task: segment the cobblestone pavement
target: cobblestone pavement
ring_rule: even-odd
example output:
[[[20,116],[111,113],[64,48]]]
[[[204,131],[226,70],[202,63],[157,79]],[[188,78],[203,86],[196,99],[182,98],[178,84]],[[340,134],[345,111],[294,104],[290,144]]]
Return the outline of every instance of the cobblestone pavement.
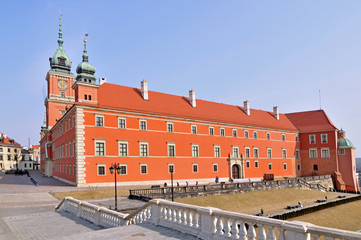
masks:
[[[53,211],[49,212],[30,214],[26,215],[5,217],[3,220],[9,227],[14,234],[18,239],[44,240],[56,238],[71,235],[75,233],[82,233],[102,229],[84,220],[79,219],[68,213],[60,213]]]
[[[172,230],[162,227],[157,227],[150,224],[144,223],[142,224],[125,226],[121,227],[107,229],[94,232],[89,232],[63,237],[53,239],[56,240],[108,240],[112,239],[127,240],[152,240],[154,239],[159,240],[163,240],[168,239],[173,240],[177,239],[188,240],[198,239],[198,238],[176,231]]]
[[[61,202],[52,196],[49,192],[59,192],[87,190],[90,188],[79,188],[71,186],[52,178],[43,177],[41,173],[37,172],[30,172],[30,174],[39,184],[39,186],[35,186],[26,175],[20,176],[0,174],[0,240],[55,239],[85,239],[130,239],[134,240],[141,239],[155,239],[159,240],[166,239],[195,239],[188,235],[168,229],[147,224],[135,225],[121,227],[108,229],[102,229],[84,220],[75,217],[67,213],[63,213],[55,212],[54,207]],[[136,200],[131,200],[122,196],[118,198],[118,209],[132,209],[140,207],[147,203]],[[95,204],[114,208],[114,198],[107,198],[87,201]]]

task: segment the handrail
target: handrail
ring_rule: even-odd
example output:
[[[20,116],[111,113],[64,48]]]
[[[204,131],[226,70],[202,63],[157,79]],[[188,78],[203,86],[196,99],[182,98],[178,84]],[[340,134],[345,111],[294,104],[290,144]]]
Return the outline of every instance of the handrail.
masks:
[[[62,202],[58,205],[57,209],[67,211],[80,217],[87,219],[97,225],[108,227],[122,226],[147,222],[154,225],[176,230],[202,239],[270,239],[274,240],[279,239],[317,239],[323,238],[328,239],[348,239],[352,240],[361,239],[361,233],[354,232],[317,226],[309,223],[295,221],[291,222],[281,220],[226,211],[216,208],[206,207],[202,207],[159,199],[152,200],[132,214],[129,215],[120,213],[100,207],[71,198],[64,198]],[[73,211],[77,206],[78,212]],[[275,232],[279,232],[278,238]],[[103,213],[97,215],[97,212]]]

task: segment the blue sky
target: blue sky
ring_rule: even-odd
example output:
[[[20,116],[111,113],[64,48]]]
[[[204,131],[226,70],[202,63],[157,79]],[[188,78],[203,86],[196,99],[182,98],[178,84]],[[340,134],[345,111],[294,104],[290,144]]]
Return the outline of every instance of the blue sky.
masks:
[[[272,107],[278,105],[282,113],[320,109],[319,88],[321,92],[322,107],[336,126],[347,131],[347,136],[357,147],[361,147],[361,103],[360,99],[361,81],[361,1],[285,1],[262,0],[254,1],[210,1],[164,1],[143,0],[127,1],[50,1],[3,1],[0,8],[1,36],[0,40],[1,52],[0,58],[2,113],[0,119],[0,130],[26,146],[31,138],[31,144],[37,144],[40,139],[39,133],[45,111],[43,101],[46,94],[46,74],[49,69],[49,57],[53,55],[57,47],[58,17],[62,11],[64,48],[71,59],[73,74],[81,59],[84,34],[89,33],[87,48],[90,62],[97,68],[96,77],[107,77],[108,82],[139,88],[141,79],[147,79],[150,90],[188,96],[188,89],[195,89],[197,98],[242,106],[244,100],[249,100],[252,108],[272,111]],[[361,158],[361,152],[357,148],[356,156]]]

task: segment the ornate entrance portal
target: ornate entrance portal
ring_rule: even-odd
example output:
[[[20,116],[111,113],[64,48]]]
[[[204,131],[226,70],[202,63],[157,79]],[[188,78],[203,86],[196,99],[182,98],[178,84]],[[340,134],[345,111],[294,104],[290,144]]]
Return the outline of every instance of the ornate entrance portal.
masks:
[[[240,157],[242,158],[237,157],[239,158],[232,157],[230,156],[228,160],[229,164],[229,176],[230,180],[232,179],[236,179],[243,178],[245,177],[244,170],[244,160],[242,156]]]
[[[237,165],[233,165],[232,168],[232,179],[238,179],[239,177],[239,166]]]

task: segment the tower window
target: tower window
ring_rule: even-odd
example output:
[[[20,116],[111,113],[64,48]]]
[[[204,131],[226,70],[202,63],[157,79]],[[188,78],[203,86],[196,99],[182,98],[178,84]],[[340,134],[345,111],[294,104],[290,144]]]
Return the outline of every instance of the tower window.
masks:
[[[64,91],[60,91],[60,95],[61,97],[65,97],[65,92]]]
[[[91,95],[89,95],[89,100],[91,100]]]
[[[87,95],[85,93],[84,98],[86,101],[87,99]]]

